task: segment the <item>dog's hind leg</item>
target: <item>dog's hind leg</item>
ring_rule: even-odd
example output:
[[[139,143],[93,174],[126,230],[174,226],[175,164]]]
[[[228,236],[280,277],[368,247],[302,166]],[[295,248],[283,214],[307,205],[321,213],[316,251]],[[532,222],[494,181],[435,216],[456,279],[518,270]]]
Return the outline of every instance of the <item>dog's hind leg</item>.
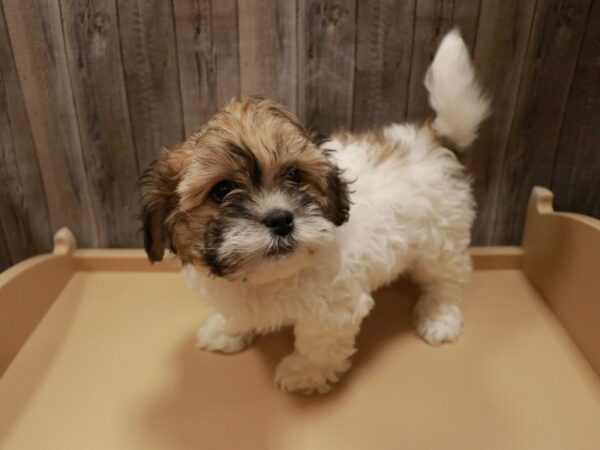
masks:
[[[438,345],[444,342],[453,342],[458,339],[462,331],[463,320],[461,308],[463,286],[468,279],[471,272],[471,259],[466,249],[458,253],[446,253],[436,260],[421,261],[414,269],[413,274],[416,280],[422,285],[422,295],[414,309],[417,334],[431,345]]]

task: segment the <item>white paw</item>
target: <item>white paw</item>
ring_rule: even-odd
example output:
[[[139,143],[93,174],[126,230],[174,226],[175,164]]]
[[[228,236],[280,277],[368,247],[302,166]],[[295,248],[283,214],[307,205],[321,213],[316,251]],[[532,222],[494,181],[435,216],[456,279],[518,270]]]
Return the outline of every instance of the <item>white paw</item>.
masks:
[[[339,380],[341,374],[349,369],[351,364],[349,360],[323,365],[316,364],[312,362],[304,356],[296,352],[287,356],[281,361],[277,367],[275,377],[275,382],[284,392],[293,393],[299,393],[305,395],[324,394],[330,391],[335,383]]]
[[[455,305],[437,305],[433,307],[430,305],[417,303],[415,308],[416,318],[416,330],[418,335],[428,343],[432,345],[439,345],[444,342],[453,342],[457,340],[462,331],[462,313],[459,307]]]
[[[242,334],[231,333],[226,330],[226,321],[222,315],[215,313],[209,317],[202,327],[200,327],[196,335],[196,346],[200,349],[225,353],[236,353],[241,351],[251,344],[253,337],[251,333]]]

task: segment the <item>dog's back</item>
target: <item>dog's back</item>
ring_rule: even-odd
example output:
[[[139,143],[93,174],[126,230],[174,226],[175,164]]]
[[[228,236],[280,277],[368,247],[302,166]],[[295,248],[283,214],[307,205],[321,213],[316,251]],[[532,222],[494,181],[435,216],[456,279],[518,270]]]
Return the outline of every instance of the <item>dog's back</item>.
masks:
[[[365,289],[373,290],[393,280],[401,272],[432,260],[444,258],[448,251],[463,253],[468,246],[475,207],[469,180],[454,153],[462,151],[474,141],[480,124],[488,115],[489,103],[476,82],[468,52],[458,32],[453,31],[445,37],[425,78],[425,85],[430,94],[429,101],[437,116],[419,125],[394,124],[378,131],[357,134],[339,133],[330,144],[337,150],[336,157],[347,179],[352,180],[352,204],[349,222],[341,228],[344,270],[353,273]]]

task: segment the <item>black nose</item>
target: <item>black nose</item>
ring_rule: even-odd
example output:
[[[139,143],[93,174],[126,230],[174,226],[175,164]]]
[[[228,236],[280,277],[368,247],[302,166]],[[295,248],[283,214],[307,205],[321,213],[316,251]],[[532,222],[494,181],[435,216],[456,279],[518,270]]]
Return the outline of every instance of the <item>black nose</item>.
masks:
[[[285,236],[289,234],[293,231],[293,216],[291,212],[285,210],[279,209],[275,209],[267,213],[262,222],[275,234],[281,236]]]

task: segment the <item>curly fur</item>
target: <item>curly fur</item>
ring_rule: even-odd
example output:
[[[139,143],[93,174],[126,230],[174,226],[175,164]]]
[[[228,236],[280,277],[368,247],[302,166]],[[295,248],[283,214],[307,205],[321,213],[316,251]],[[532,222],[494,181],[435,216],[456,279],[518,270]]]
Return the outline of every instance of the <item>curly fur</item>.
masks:
[[[295,351],[279,364],[274,378],[283,391],[307,393],[326,393],[351,364],[355,340],[362,321],[374,305],[371,293],[395,279],[400,273],[409,272],[422,284],[423,294],[415,308],[417,333],[432,345],[455,340],[461,332],[462,318],[460,309],[461,287],[470,278],[471,262],[467,251],[475,208],[469,179],[454,153],[443,145],[451,144],[461,148],[471,143],[481,122],[488,114],[488,104],[476,82],[466,48],[457,31],[445,36],[427,76],[426,85],[436,117],[420,126],[394,124],[376,132],[359,134],[341,133],[320,145],[324,156],[335,169],[327,170],[327,187],[315,194],[320,200],[312,202],[309,193],[305,206],[312,211],[300,216],[296,231],[299,244],[292,254],[273,259],[255,258],[243,268],[243,276],[217,277],[199,260],[186,261],[183,271],[192,289],[216,311],[198,332],[198,346],[205,349],[230,353],[240,351],[249,344],[256,333],[265,333],[286,325],[293,325],[296,339]],[[251,223],[242,228],[232,222],[225,222],[222,252],[245,254],[255,251],[260,240],[268,241],[268,233]],[[295,193],[268,194],[270,201],[294,209]],[[187,189],[196,182],[189,177],[179,183],[178,194],[189,199],[193,196]],[[345,183],[351,179],[350,204],[344,198]],[[310,153],[317,166],[325,164],[321,157]],[[202,236],[185,235],[187,240],[203,240]],[[243,130],[240,139],[250,139]]]

